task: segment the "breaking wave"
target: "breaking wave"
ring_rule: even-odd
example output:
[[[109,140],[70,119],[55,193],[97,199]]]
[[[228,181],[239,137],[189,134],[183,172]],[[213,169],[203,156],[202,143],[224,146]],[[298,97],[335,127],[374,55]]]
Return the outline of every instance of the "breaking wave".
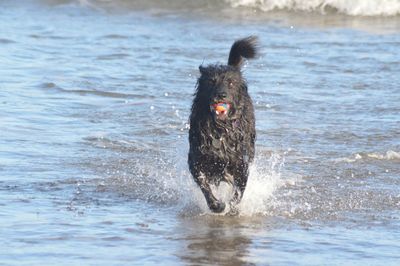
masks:
[[[357,153],[349,157],[341,158],[335,160],[335,162],[343,162],[352,163],[357,161],[368,160],[391,160],[400,160],[400,153],[392,150],[390,150],[385,153],[374,153],[376,152],[370,153]]]
[[[311,1],[307,0],[230,0],[229,3],[234,7],[241,7],[241,6],[257,8],[263,11],[283,10],[304,11],[318,12],[323,14],[330,13],[340,13],[353,16],[394,16],[400,14],[400,0],[355,0],[351,1],[339,0],[315,0]]]
[[[216,0],[174,0],[170,1],[154,0],[145,1],[145,0],[132,1],[128,0],[119,0],[115,1],[109,0],[76,0],[79,4],[87,6],[120,6],[133,9],[139,8],[162,9],[173,9],[178,10],[187,9],[194,10],[198,9],[204,11],[214,12],[217,10],[222,10],[228,8],[241,9],[246,8],[250,8],[265,12],[277,11],[277,10],[309,12],[316,12],[322,14],[333,14],[337,13],[352,16],[395,16],[400,15],[400,0],[354,0],[350,1],[340,0],[252,0],[226,0],[222,1]],[[59,1],[65,3],[65,0],[54,0]]]

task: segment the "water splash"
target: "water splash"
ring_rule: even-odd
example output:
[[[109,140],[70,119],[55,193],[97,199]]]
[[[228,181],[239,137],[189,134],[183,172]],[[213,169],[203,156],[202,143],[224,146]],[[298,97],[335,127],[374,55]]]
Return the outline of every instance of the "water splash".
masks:
[[[122,160],[120,163],[110,162],[112,164],[103,166],[109,169],[106,171],[110,176],[106,178],[106,185],[108,189],[128,198],[130,200],[139,200],[158,205],[167,206],[175,206],[181,216],[192,216],[213,214],[209,209],[203,195],[187,169],[187,165],[183,150],[177,154],[176,158],[166,158],[166,156],[158,155],[151,159],[143,159],[147,155],[143,154],[141,159],[133,160]],[[282,184],[281,177],[281,170],[284,164],[284,158],[278,154],[273,154],[269,157],[258,154],[250,169],[250,173],[247,186],[242,201],[239,205],[239,212],[241,216],[264,215],[268,215],[271,204],[273,204],[273,192]],[[221,182],[220,186],[214,189],[217,197],[228,204],[233,192],[231,186]],[[113,169],[109,168],[112,165]]]
[[[242,201],[239,206],[240,215],[247,216],[257,214],[268,215],[270,207],[273,203],[273,194],[282,183],[281,176],[281,171],[284,164],[284,158],[278,154],[272,154],[270,158],[266,160],[265,158],[257,156],[255,163],[251,166],[249,180]]]
[[[246,189],[242,200],[238,207],[240,216],[267,215],[269,214],[270,207],[274,204],[273,195],[277,188],[282,184],[281,177],[281,171],[284,164],[284,158],[278,154],[272,154],[271,157],[267,158],[257,154],[255,161],[251,166],[250,173]],[[186,184],[186,188],[184,192],[184,196],[181,200],[181,214],[185,216],[190,215],[205,215],[209,214],[216,215],[224,215],[229,211],[229,207],[221,214],[214,214],[208,209],[204,197],[190,175],[184,176]],[[233,192],[233,190],[231,186],[221,181],[219,187],[212,187],[213,190],[217,198],[228,204]]]

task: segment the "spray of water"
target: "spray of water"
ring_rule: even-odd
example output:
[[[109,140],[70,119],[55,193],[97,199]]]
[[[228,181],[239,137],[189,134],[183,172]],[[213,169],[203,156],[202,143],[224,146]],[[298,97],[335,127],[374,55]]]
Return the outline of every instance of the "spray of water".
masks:
[[[180,145],[174,153],[176,155],[158,153],[156,156],[154,152],[145,153],[140,154],[139,158],[123,159],[118,163],[112,161],[110,165],[104,165],[107,169],[107,186],[113,191],[135,200],[143,201],[159,205],[176,207],[181,215],[186,216],[207,215],[212,214],[207,205],[204,197],[188,170],[187,161],[187,150],[184,145]],[[268,215],[274,202],[273,192],[282,185],[281,172],[284,162],[284,158],[277,154],[267,155],[258,153],[250,169],[250,173],[246,189],[241,203],[238,205],[239,215],[243,216],[262,215]],[[229,200],[233,193],[231,185],[221,182],[219,187],[214,187],[213,189],[217,197],[229,206]]]
[[[249,216],[257,214],[267,215],[273,203],[273,194],[278,187],[282,184],[281,177],[281,171],[284,164],[284,158],[277,154],[272,154],[270,158],[266,159],[261,157],[257,157],[255,162],[250,169],[250,174],[246,190],[241,203],[239,204],[240,215]]]
[[[282,183],[281,178],[281,170],[284,164],[284,158],[277,154],[273,154],[268,158],[258,155],[250,169],[250,173],[246,189],[242,200],[238,207],[240,216],[268,215],[271,207],[274,203],[274,199],[273,194]],[[213,213],[208,208],[205,200],[200,190],[188,172],[182,172],[180,184],[185,184],[183,190],[181,190],[181,196],[179,204],[182,215],[208,215]],[[227,205],[232,195],[233,191],[231,186],[221,181],[219,187],[211,187],[218,199],[224,201]],[[224,215],[230,210],[227,208],[226,212],[220,215]]]

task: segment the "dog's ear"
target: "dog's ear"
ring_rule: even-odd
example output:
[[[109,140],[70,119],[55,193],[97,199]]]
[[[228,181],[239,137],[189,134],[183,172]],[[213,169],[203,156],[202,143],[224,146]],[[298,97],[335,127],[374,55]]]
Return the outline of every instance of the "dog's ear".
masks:
[[[250,36],[246,38],[245,38],[235,41],[231,48],[228,61],[228,65],[240,68],[243,62],[243,58],[250,59],[251,59],[255,57],[257,53],[257,46],[258,38],[255,36]]]
[[[199,70],[201,74],[201,75],[205,74],[206,70],[206,67],[204,67],[201,65],[199,66]]]

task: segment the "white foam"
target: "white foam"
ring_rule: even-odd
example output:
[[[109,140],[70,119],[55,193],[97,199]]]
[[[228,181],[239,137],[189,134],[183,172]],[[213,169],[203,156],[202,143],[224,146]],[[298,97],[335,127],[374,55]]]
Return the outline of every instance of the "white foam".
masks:
[[[385,153],[386,154],[376,153],[357,153],[354,155],[350,157],[340,158],[333,161],[338,162],[343,162],[352,163],[358,161],[359,161],[370,158],[370,159],[385,160],[399,160],[400,158],[400,152],[392,151],[394,150],[390,150]]]
[[[400,159],[400,153],[390,150],[385,153],[387,154],[371,153],[367,154],[367,157],[382,160],[396,160]]]
[[[400,0],[350,0],[352,1],[344,0],[225,0],[233,7],[238,7],[242,6],[254,8],[257,8],[263,11],[282,10],[307,11],[316,11],[324,14],[330,10],[334,10],[340,13],[353,16],[394,16],[400,14]]]

